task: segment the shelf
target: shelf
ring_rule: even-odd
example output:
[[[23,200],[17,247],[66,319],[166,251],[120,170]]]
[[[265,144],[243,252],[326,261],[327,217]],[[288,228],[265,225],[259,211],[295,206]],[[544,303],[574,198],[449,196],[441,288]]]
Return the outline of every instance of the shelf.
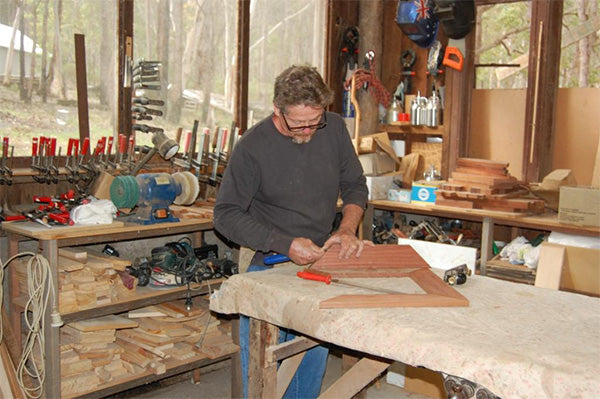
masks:
[[[64,323],[68,323],[91,318],[95,318],[107,315],[124,312],[130,310],[153,305],[168,301],[185,298],[187,295],[187,287],[184,286],[166,289],[159,289],[148,287],[136,287],[136,295],[129,298],[118,300],[105,305],[96,306],[92,308],[84,309],[72,312],[61,313],[61,318]],[[224,279],[210,280],[210,289],[207,283],[197,284],[191,285],[192,291],[192,296],[204,295],[219,287]],[[23,309],[28,299],[22,295],[13,299],[13,304]]]
[[[19,222],[3,223],[1,227],[7,233],[9,244],[9,255],[15,255],[19,249],[19,241],[26,239],[37,240],[42,255],[48,259],[51,267],[54,281],[58,281],[58,252],[60,247],[75,246],[132,240],[142,240],[152,237],[164,237],[182,234],[193,234],[193,240],[199,240],[202,232],[213,228],[211,218],[205,219],[183,219],[179,222],[144,225],[116,221],[108,225],[80,226],[62,226],[49,229],[32,222]],[[90,319],[106,315],[116,314],[143,307],[187,297],[187,286],[164,289],[158,289],[147,287],[138,287],[133,295],[102,305],[60,314],[65,323]],[[116,382],[109,382],[86,391],[85,397],[101,397],[148,382],[156,380],[230,357],[223,352],[213,356],[221,359],[207,359],[203,354],[185,360],[165,362],[166,372],[159,374],[149,371],[127,377]],[[46,397],[61,397],[60,333],[59,328],[50,325],[50,316],[48,311],[45,317],[47,327],[44,331],[44,338],[46,342],[46,355],[44,363],[46,374],[44,389]],[[9,291],[13,302],[18,305],[11,310],[9,315],[17,336],[21,336],[22,309],[26,300],[19,295],[19,284],[15,273],[11,269]],[[193,297],[209,293],[209,283],[195,284],[197,290],[192,292]],[[210,288],[218,287],[223,280],[210,281]],[[58,301],[59,293],[56,289],[53,300]]]
[[[150,371],[146,371],[139,374],[132,375],[96,386],[91,390],[70,395],[65,395],[66,398],[100,398],[155,381],[161,379],[219,362],[228,358],[238,350],[232,346],[228,352],[222,356],[212,359],[203,354],[199,355],[187,360],[166,359],[165,364],[167,367],[166,372],[161,374],[156,374]]]
[[[380,131],[384,131],[388,133],[392,140],[394,135],[404,135],[408,134],[413,135],[436,136],[445,136],[445,131],[444,126],[433,127],[419,126],[415,126],[408,124],[379,124],[377,128],[379,132]]]

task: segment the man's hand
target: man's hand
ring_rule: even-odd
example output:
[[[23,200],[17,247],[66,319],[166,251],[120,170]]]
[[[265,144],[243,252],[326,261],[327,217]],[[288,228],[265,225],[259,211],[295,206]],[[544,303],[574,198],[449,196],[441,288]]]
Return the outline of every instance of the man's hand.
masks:
[[[295,263],[299,265],[303,265],[307,264],[312,263],[321,258],[325,253],[324,249],[318,246],[314,243],[310,239],[301,237],[296,237],[292,242],[289,252],[289,258]]]
[[[339,244],[341,247],[338,257],[340,259],[347,259],[353,256],[360,257],[365,245],[374,246],[372,242],[365,240],[359,240],[353,232],[348,230],[340,229],[333,233],[333,234],[325,243],[322,250],[326,251],[335,244]]]

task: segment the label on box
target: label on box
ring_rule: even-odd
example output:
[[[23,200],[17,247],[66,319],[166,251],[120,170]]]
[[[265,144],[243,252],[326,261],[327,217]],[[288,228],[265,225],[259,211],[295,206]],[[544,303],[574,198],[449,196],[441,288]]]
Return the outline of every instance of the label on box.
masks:
[[[435,191],[437,190],[437,187],[424,185],[420,184],[415,184],[413,183],[411,195],[411,203],[435,203],[436,197]]]

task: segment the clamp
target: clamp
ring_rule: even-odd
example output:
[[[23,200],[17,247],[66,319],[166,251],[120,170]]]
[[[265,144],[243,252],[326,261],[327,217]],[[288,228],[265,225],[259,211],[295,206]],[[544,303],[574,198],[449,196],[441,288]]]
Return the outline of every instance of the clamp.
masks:
[[[444,276],[443,278],[445,282],[452,286],[455,285],[461,285],[465,283],[467,279],[467,276],[471,276],[471,271],[466,264],[463,264],[447,270],[444,272]]]
[[[410,94],[412,89],[411,82],[411,78],[417,74],[413,70],[414,65],[416,61],[416,55],[415,51],[411,49],[407,49],[402,53],[401,58],[402,70],[401,74],[404,78],[403,77],[404,87],[404,92]]]

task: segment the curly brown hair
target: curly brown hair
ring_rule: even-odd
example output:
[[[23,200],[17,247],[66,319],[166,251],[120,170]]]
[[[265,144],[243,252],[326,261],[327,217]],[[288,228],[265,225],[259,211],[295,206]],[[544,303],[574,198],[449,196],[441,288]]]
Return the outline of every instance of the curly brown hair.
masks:
[[[293,65],[283,71],[275,80],[273,102],[275,106],[285,113],[287,106],[296,105],[302,105],[325,108],[333,102],[334,96],[334,92],[326,84],[316,68],[306,65],[299,66]]]

